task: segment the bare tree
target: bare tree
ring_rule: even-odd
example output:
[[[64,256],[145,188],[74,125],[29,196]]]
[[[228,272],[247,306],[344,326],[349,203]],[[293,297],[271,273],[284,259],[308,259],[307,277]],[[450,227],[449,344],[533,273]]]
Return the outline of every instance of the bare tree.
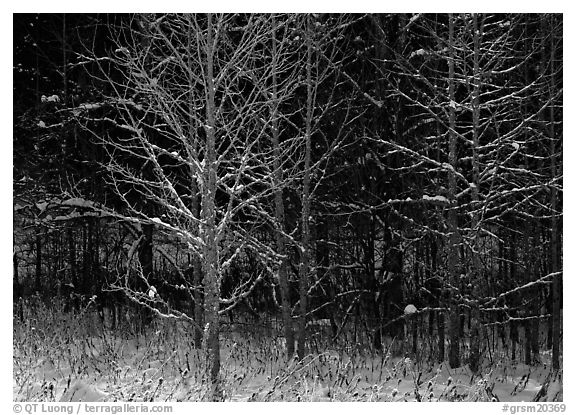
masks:
[[[452,14],[448,14],[448,21],[449,32],[448,43],[448,83],[449,103],[448,107],[449,119],[449,158],[448,181],[449,185],[448,190],[448,199],[451,206],[448,211],[449,246],[448,261],[448,275],[451,283],[455,286],[459,275],[457,267],[459,254],[458,249],[459,238],[458,235],[458,226],[456,208],[456,179],[457,157],[456,116],[455,96],[454,47],[454,20]],[[451,300],[450,309],[450,324],[449,363],[451,367],[455,368],[460,366],[460,361],[459,344],[460,340],[459,332],[460,320],[458,308],[459,306],[454,296],[450,296]]]
[[[202,266],[202,276],[196,266],[192,280],[185,281],[186,289],[195,300],[196,325],[201,324],[198,293],[202,288],[204,295],[204,338],[207,354],[207,372],[213,388],[211,398],[219,399],[219,315],[232,308],[248,295],[263,278],[263,274],[255,275],[229,298],[220,298],[220,288],[223,276],[234,261],[251,250],[267,265],[275,261],[276,251],[255,238],[251,231],[255,223],[266,221],[258,216],[264,213],[261,204],[283,187],[269,172],[275,149],[268,141],[268,132],[278,120],[274,109],[294,90],[293,84],[279,82],[275,77],[296,66],[288,62],[289,54],[283,53],[282,63],[275,58],[271,66],[267,47],[274,36],[275,22],[267,15],[182,15],[138,16],[128,25],[119,27],[114,54],[105,58],[91,56],[92,60],[101,63],[100,79],[111,87],[100,103],[84,103],[74,110],[77,116],[84,118],[84,126],[105,145],[109,155],[108,169],[112,183],[127,209],[117,215],[127,220],[152,226],[170,234],[187,244],[193,256]],[[118,132],[118,137],[103,136],[95,126],[97,122],[106,123]],[[144,295],[131,291],[133,299],[150,306]],[[155,207],[145,211],[139,207],[142,200]],[[194,321],[186,314],[172,314],[181,317]],[[144,274],[147,286],[153,286]],[[109,62],[113,70],[103,66]]]
[[[558,40],[556,36],[557,31],[561,31],[561,20],[553,15],[547,17],[549,21],[549,42],[544,42],[544,48],[549,45],[550,55],[548,73],[544,73],[548,95],[546,103],[549,115],[547,124],[550,144],[550,176],[551,180],[550,191],[551,229],[550,252],[553,277],[552,294],[552,362],[554,370],[560,370],[560,349],[562,325],[561,306],[562,293],[561,288],[562,281],[561,262],[561,234],[558,220],[561,215],[560,201],[559,194],[562,190],[561,185],[562,172],[558,172],[558,155],[562,153],[558,142],[556,125],[557,121],[556,108],[559,104],[562,88],[557,85],[559,74],[557,58]]]
[[[299,282],[300,312],[298,346],[298,355],[300,359],[304,358],[305,353],[306,331],[306,323],[309,269],[310,263],[310,197],[311,144],[313,100],[314,85],[312,83],[312,43],[311,20],[309,16],[306,20],[306,100],[305,131],[304,135],[305,143],[304,166],[304,174],[302,186],[301,240],[300,255]]]
[[[458,347],[464,313],[458,304],[467,304],[477,314],[494,316],[497,311],[483,312],[498,299],[502,305],[507,297],[489,297],[484,278],[491,272],[486,261],[492,254],[491,247],[502,238],[508,238],[507,244],[515,244],[506,235],[529,232],[524,228],[525,221],[547,221],[559,213],[544,207],[552,201],[542,197],[551,187],[560,192],[559,174],[542,168],[544,162],[555,165],[551,155],[559,152],[543,145],[554,122],[540,119],[545,112],[557,117],[558,111],[545,111],[555,106],[561,96],[561,89],[544,87],[559,73],[550,65],[539,65],[548,68],[546,74],[524,75],[538,61],[544,41],[532,22],[529,30],[524,29],[531,16],[521,15],[429,15],[418,14],[412,16],[400,30],[410,33],[417,28],[424,42],[400,52],[392,50],[395,58],[385,61],[391,66],[381,74],[389,83],[390,96],[402,99],[410,120],[404,130],[404,141],[378,136],[378,132],[372,132],[372,137],[394,152],[405,154],[403,169],[421,173],[428,181],[422,188],[411,191],[410,198],[382,201],[382,206],[414,206],[410,219],[418,223],[420,232],[435,233],[445,239],[444,254],[447,277],[444,281],[446,290],[450,292],[450,343],[449,358],[452,365],[460,365]],[[434,222],[418,222],[419,205],[427,211],[441,207],[444,213]],[[549,275],[532,277],[541,284],[553,277]],[[380,102],[366,91],[375,106]],[[401,212],[395,210],[397,215],[406,219]],[[527,282],[513,281],[522,286]]]
[[[274,215],[276,223],[276,248],[280,263],[278,269],[278,281],[280,289],[283,327],[286,344],[286,353],[289,358],[294,354],[294,337],[288,275],[287,239],[285,233],[285,209],[283,193],[283,180],[284,176],[282,159],[283,153],[280,142],[279,95],[280,82],[279,77],[279,56],[287,40],[284,36],[283,41],[277,40],[277,19],[273,14],[272,20],[272,77],[271,116],[272,114],[271,132],[274,155],[273,162],[272,186],[274,190],[274,202],[275,210]]]
[[[305,91],[302,95],[304,99],[298,125],[292,124],[295,133],[301,138],[299,147],[300,161],[293,166],[297,169],[290,176],[295,179],[291,184],[300,196],[299,239],[291,241],[297,248],[299,258],[298,269],[299,308],[297,354],[300,359],[304,358],[306,352],[307,332],[306,328],[309,317],[308,300],[311,292],[321,281],[311,281],[312,271],[319,264],[313,264],[313,252],[314,244],[312,232],[312,223],[322,221],[314,219],[313,201],[329,171],[327,166],[334,153],[342,149],[351,132],[347,125],[360,115],[350,112],[350,97],[343,97],[338,94],[338,89],[342,82],[342,67],[349,56],[342,44],[342,33],[355,19],[350,16],[342,15],[332,18],[313,14],[300,16],[299,23],[303,47],[300,59],[304,71],[302,75]],[[336,107],[342,112],[342,122],[334,135],[327,138],[323,125]]]

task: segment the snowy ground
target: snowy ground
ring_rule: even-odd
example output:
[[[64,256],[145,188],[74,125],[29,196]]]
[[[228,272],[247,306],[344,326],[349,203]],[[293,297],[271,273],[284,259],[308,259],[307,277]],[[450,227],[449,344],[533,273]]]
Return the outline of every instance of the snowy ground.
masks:
[[[551,379],[549,354],[543,353],[541,366],[528,366],[502,359],[489,365],[486,358],[480,376],[474,376],[466,366],[452,371],[447,365],[381,352],[377,354],[344,349],[321,347],[301,362],[284,360],[281,338],[263,332],[258,335],[235,330],[233,325],[222,333],[222,376],[226,401],[503,401],[562,400],[561,374]],[[195,401],[205,399],[208,392],[202,381],[203,354],[191,347],[191,334],[184,325],[171,322],[157,322],[145,336],[128,336],[125,331],[102,330],[95,318],[78,320],[64,314],[58,314],[14,324],[14,401]],[[542,385],[547,386],[543,395]]]

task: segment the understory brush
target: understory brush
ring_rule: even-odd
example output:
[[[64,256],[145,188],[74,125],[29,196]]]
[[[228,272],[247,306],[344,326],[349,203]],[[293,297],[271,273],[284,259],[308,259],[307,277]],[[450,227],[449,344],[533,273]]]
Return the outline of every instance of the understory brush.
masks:
[[[264,322],[260,324],[223,324],[221,335],[221,376],[224,399],[230,401],[500,401],[562,400],[562,373],[552,373],[547,365],[529,366],[504,360],[490,364],[485,358],[480,373],[474,376],[467,366],[451,370],[446,363],[437,363],[432,356],[404,356],[395,341],[388,342],[383,350],[376,351],[342,341],[338,343],[316,337],[310,347],[311,353],[302,360],[286,359],[281,329]],[[13,396],[15,401],[197,401],[209,399],[210,391],[204,378],[205,356],[203,351],[193,347],[193,328],[185,322],[172,320],[154,320],[143,332],[123,326],[111,331],[90,309],[75,313],[64,313],[61,309],[39,305],[32,310],[27,309],[23,319],[14,320],[13,343]]]

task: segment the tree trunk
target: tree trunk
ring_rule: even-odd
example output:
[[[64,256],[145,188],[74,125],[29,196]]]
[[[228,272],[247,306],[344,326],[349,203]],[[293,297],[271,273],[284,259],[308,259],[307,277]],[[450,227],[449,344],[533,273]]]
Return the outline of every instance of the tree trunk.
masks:
[[[437,319],[438,335],[439,353],[438,357],[438,361],[442,363],[445,359],[445,312],[438,312]]]
[[[375,268],[375,246],[376,232],[375,219],[373,214],[370,214],[369,219],[369,230],[366,235],[366,249],[364,261],[366,265],[367,269],[369,285],[369,300],[367,303],[370,308],[368,316],[372,315],[373,321],[373,345],[375,350],[382,350],[382,340],[381,331],[382,323],[380,309],[380,294],[379,285]]]
[[[533,342],[535,336],[537,341],[538,333],[533,332],[533,322],[538,320],[537,319],[533,320],[529,318],[532,317],[537,316],[540,310],[539,303],[537,307],[532,307],[522,315],[528,319],[524,321],[525,340],[524,359],[525,365],[531,365],[535,360],[535,356],[533,356]],[[532,255],[534,245],[531,241],[531,236],[533,233],[533,227],[529,225],[525,227],[524,242],[524,261],[523,259],[525,279],[523,283],[528,283],[532,281],[536,264]],[[539,295],[537,292],[538,288],[530,289],[524,294],[527,296]],[[536,312],[531,311],[534,308]]]
[[[14,299],[18,299],[20,295],[20,287],[19,274],[19,270],[18,257],[16,251],[14,251],[13,254],[13,277],[14,295]]]
[[[144,293],[148,293],[148,285],[153,285],[153,233],[154,225],[150,224],[142,224],[142,237],[138,252],[138,256],[142,271],[142,275],[145,281],[139,281],[136,285],[137,290]],[[142,331],[153,321],[153,313],[147,308],[142,306],[140,316],[141,329]]]
[[[215,47],[213,33],[212,15],[208,13],[207,19],[206,66],[207,99],[206,112],[207,123],[205,127],[206,133],[206,144],[205,165],[203,173],[201,224],[204,245],[203,250],[203,259],[205,302],[205,319],[206,325],[204,336],[206,344],[207,358],[207,373],[209,382],[211,386],[211,399],[217,401],[222,399],[219,377],[220,363],[219,330],[220,326],[219,313],[221,280],[219,266],[217,233],[215,213],[215,202],[217,178],[215,123],[215,111],[214,60]]]
[[[286,240],[284,235],[285,229],[285,213],[282,186],[283,171],[282,168],[282,155],[280,147],[279,134],[278,103],[277,58],[277,44],[275,32],[276,26],[276,22],[274,16],[272,16],[272,72],[273,76],[272,95],[272,142],[274,150],[273,177],[275,208],[275,217],[277,229],[276,234],[276,239],[277,251],[280,258],[280,263],[278,271],[278,279],[280,291],[283,327],[284,335],[286,342],[286,354],[289,359],[294,355],[294,335],[292,325],[291,305],[288,276]]]
[[[509,276],[508,281],[512,282],[516,281],[516,263],[517,259],[516,248],[516,242],[514,234],[512,234],[511,237],[510,255],[509,270]],[[519,338],[518,329],[518,325],[516,321],[512,320],[510,323],[510,334],[512,353],[511,359],[516,361],[516,353],[517,345]]]
[[[531,349],[531,340],[530,340],[532,335],[531,326],[531,322],[530,320],[526,320],[523,325],[524,325],[524,335],[525,339],[524,350],[524,362],[527,366],[532,364]]]
[[[556,184],[551,185],[551,209],[552,213],[551,226],[551,241],[550,248],[551,252],[552,272],[559,272],[553,277],[552,292],[553,316],[552,320],[553,324],[552,335],[552,363],[553,369],[560,370],[560,348],[561,326],[561,311],[560,307],[561,297],[561,280],[562,276],[559,265],[559,250],[561,246],[559,242],[559,229],[557,215],[558,198]],[[556,154],[555,120],[554,109],[554,105],[549,105],[550,118],[549,123],[550,128],[551,180],[557,177],[556,167],[557,161]],[[551,23],[550,65],[551,71],[551,75],[549,91],[551,98],[554,94],[555,82],[555,40],[554,31]],[[554,14],[549,18],[554,19]]]
[[[445,359],[445,319],[443,311],[433,311],[431,314],[431,320],[430,325],[432,330],[434,317],[436,315],[436,323],[438,334],[438,361],[442,363]],[[438,246],[434,235],[431,235],[429,248],[430,250],[430,263],[433,279],[437,278],[437,265]],[[438,307],[444,307],[445,304],[444,299],[444,295],[443,282],[438,279],[438,283],[434,286],[435,290],[431,290],[433,301],[433,306]],[[430,284],[433,284],[434,279]]]
[[[478,25],[478,15],[473,13],[473,37],[474,41],[473,68],[474,81],[472,98],[473,126],[473,153],[472,162],[474,187],[472,189],[472,198],[474,202],[473,209],[472,229],[473,237],[471,257],[473,265],[471,275],[473,286],[472,293],[475,298],[479,298],[478,288],[481,274],[480,263],[478,256],[478,240],[480,233],[479,214],[476,212],[481,208],[478,204],[479,200],[479,179],[480,173],[478,152],[479,148],[480,112],[480,104],[479,100],[481,84],[479,63],[480,59],[480,42],[481,30]],[[480,316],[479,307],[475,302],[470,312],[469,328],[470,336],[470,353],[469,366],[474,374],[478,371],[480,362],[480,332],[478,327],[480,323]]]
[[[330,247],[328,242],[329,234],[329,224],[326,219],[318,217],[316,225],[317,234],[316,241],[316,249],[317,279],[322,281],[323,292],[327,294],[325,301],[329,302],[325,309],[330,321],[331,331],[333,341],[336,341],[336,337],[338,330],[335,317],[337,311],[334,303],[336,294],[334,285],[332,280],[328,274],[330,271]]]
[[[305,141],[305,161],[302,194],[301,241],[302,245],[301,250],[301,259],[299,273],[299,289],[300,311],[298,347],[297,353],[300,359],[304,359],[305,353],[306,331],[306,322],[308,286],[310,236],[309,223],[311,210],[310,207],[310,198],[311,134],[313,95],[311,74],[312,68],[312,46],[310,16],[306,16],[306,35],[307,53],[306,68],[307,90],[306,124]]]
[[[456,212],[457,201],[456,198],[456,181],[455,170],[457,167],[456,139],[455,128],[455,88],[454,59],[454,18],[452,14],[449,14],[449,56],[448,60],[449,76],[449,97],[450,101],[449,110],[449,160],[451,168],[449,172],[449,199],[451,204],[449,208],[448,217],[448,225],[450,233],[449,242],[448,274],[453,286],[457,287],[458,275],[457,264],[459,251],[458,248],[458,226]],[[460,320],[458,304],[455,299],[455,295],[450,295],[450,322],[449,363],[452,368],[456,368],[460,367],[460,352],[459,348],[460,336]]]
[[[531,345],[532,361],[533,364],[538,364],[540,361],[540,348],[539,344],[540,340],[540,330],[539,317],[531,321],[532,327],[531,326],[532,335],[530,341]]]
[[[42,263],[42,247],[41,228],[39,228],[36,233],[35,246],[36,255],[35,270],[35,288],[37,292],[41,292],[41,285]]]
[[[195,253],[193,261],[193,282],[194,290],[193,295],[194,303],[193,314],[196,325],[194,329],[194,346],[197,348],[201,348],[203,338],[204,316],[204,306],[202,293],[201,291],[203,287],[203,275],[201,258]]]
[[[92,274],[92,253],[93,245],[92,241],[93,227],[92,219],[87,217],[86,222],[84,229],[83,260],[83,270],[82,277],[83,279],[81,283],[82,287],[81,292],[85,295],[90,295],[92,292],[93,275]]]
[[[140,245],[139,254],[139,260],[142,268],[142,272],[145,279],[151,284],[153,275],[153,224],[143,224],[142,227],[143,237]]]
[[[69,263],[70,268],[69,273],[70,271],[69,279],[70,283],[76,288],[78,283],[77,280],[76,254],[76,246],[74,232],[72,227],[70,227],[67,233],[68,239],[69,259],[70,265]]]
[[[204,323],[204,306],[202,292],[203,282],[202,259],[198,253],[194,252],[192,255],[192,281],[193,291],[192,293],[193,305],[191,312],[194,317],[195,324],[194,331],[194,348],[201,348],[202,344]],[[194,119],[195,106],[194,91],[195,80],[191,77],[188,82],[190,87],[189,96],[189,144],[186,148],[189,152],[187,155],[190,160],[198,160],[198,146],[196,130],[197,125]],[[192,166],[190,167],[191,191],[191,211],[194,218],[200,218],[200,199],[198,182],[196,178],[196,174]],[[192,69],[193,65],[192,54],[193,54],[192,31],[194,26],[190,15],[187,16],[188,22],[187,42],[188,50],[188,67]],[[198,234],[199,226],[195,223],[192,230],[194,234]]]

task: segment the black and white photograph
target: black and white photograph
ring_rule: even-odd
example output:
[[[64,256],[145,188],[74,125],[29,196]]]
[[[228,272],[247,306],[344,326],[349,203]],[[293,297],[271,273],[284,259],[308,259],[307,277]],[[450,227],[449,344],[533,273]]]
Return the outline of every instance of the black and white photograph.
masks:
[[[13,198],[12,411],[32,414],[28,402],[53,403],[49,411],[68,413],[107,412],[123,401],[125,412],[167,411],[167,404],[179,402],[367,402],[399,403],[492,402],[495,414],[532,411],[567,412],[563,394],[563,77],[564,14],[464,12],[462,5],[452,13],[235,12],[213,13],[12,13],[12,188]],[[104,405],[73,407],[72,402]]]

